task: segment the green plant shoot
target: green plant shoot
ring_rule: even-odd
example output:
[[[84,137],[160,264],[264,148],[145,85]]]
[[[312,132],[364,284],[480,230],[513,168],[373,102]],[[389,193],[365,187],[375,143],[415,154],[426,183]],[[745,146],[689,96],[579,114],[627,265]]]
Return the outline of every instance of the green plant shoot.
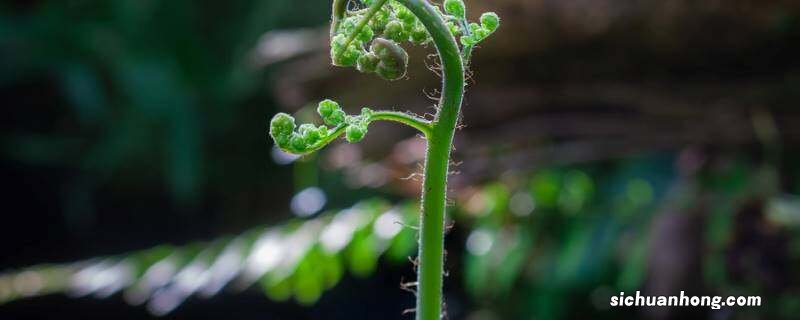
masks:
[[[287,152],[301,155],[317,151],[344,134],[347,142],[354,143],[364,139],[372,122],[382,120],[402,123],[418,130],[427,140],[427,150],[424,168],[419,236],[418,277],[416,318],[420,320],[437,320],[442,318],[442,306],[444,226],[447,186],[451,148],[465,89],[465,71],[475,46],[497,30],[500,20],[494,12],[482,13],[479,22],[468,22],[465,3],[461,0],[445,0],[442,8],[433,5],[426,0],[362,0],[363,9],[349,10],[347,0],[333,0],[330,34],[332,63],[337,66],[354,67],[362,73],[371,73],[390,81],[401,79],[407,74],[408,55],[401,45],[408,42],[415,44],[434,44],[442,67],[442,93],[434,119],[428,120],[408,113],[392,111],[376,111],[363,107],[360,114],[348,116],[337,102],[330,100],[320,102],[317,110],[323,123],[319,125],[309,124],[296,125],[294,117],[281,112],[272,118],[269,134],[279,148]]]

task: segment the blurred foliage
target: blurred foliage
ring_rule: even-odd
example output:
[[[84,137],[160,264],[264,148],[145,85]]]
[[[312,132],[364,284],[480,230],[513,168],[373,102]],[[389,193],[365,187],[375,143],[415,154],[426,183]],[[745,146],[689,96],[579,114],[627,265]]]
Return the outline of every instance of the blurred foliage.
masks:
[[[461,192],[453,216],[460,231],[455,233],[462,245],[450,243],[456,250],[447,256],[460,264],[454,270],[475,305],[468,307],[481,317],[508,319],[529,317],[559,319],[576,316],[609,317],[608,300],[612,294],[646,289],[649,278],[656,276],[649,271],[657,249],[654,245],[658,217],[685,216],[708,198],[712,198],[705,230],[702,282],[719,295],[760,294],[774,306],[763,314],[788,319],[797,306],[790,282],[780,285],[773,291],[765,291],[764,272],[775,272],[770,265],[752,266],[737,271],[731,252],[748,248],[737,248],[736,212],[748,207],[762,191],[752,188],[756,179],[770,183],[771,169],[755,167],[742,160],[686,177],[669,168],[676,159],[668,154],[632,158],[619,162],[552,168],[527,173],[513,172],[493,182]],[[352,208],[306,220],[294,220],[276,228],[256,228],[240,235],[181,247],[168,246],[70,264],[39,266],[2,276],[0,284],[5,300],[61,291],[104,298],[122,289],[128,302],[136,304],[149,300],[149,309],[158,315],[169,311],[190,295],[211,296],[224,287],[241,290],[257,282],[270,299],[281,301],[292,298],[302,304],[313,304],[325,290],[336,284],[345,270],[361,278],[373,274],[380,255],[395,263],[405,261],[416,248],[416,203],[391,207],[383,201],[365,201]],[[764,211],[761,218],[781,233],[797,235],[800,203],[794,196],[772,194],[754,209]],[[19,290],[13,283],[30,281],[31,277],[43,280],[34,291]],[[800,251],[774,252],[788,255],[788,269],[800,266]],[[168,295],[178,295],[177,303],[164,306],[159,301],[173,301]]]
[[[0,87],[13,97],[6,101],[14,121],[3,127],[2,152],[10,158],[29,163],[53,166],[69,166],[82,170],[91,182],[76,182],[74,188],[90,188],[120,175],[139,176],[142,184],[150,184],[151,179],[163,179],[163,185],[180,201],[195,201],[207,187],[206,181],[216,175],[244,176],[254,165],[247,163],[237,166],[246,157],[231,157],[217,150],[219,144],[234,143],[226,149],[247,148],[249,140],[263,141],[266,120],[260,116],[275,113],[262,107],[274,105],[268,92],[262,89],[265,74],[251,64],[251,51],[262,32],[276,28],[303,27],[327,17],[327,6],[307,2],[238,0],[204,4],[188,1],[123,0],[119,1],[39,1],[0,4],[0,49]],[[288,11],[302,10],[305,15],[287,15]]]
[[[261,288],[266,296],[274,300],[283,301],[291,298],[303,305],[313,304],[328,289],[337,284],[346,271],[358,277],[366,277],[375,272],[379,257],[384,256],[392,263],[405,262],[416,248],[415,232],[410,225],[416,224],[417,204],[411,203],[391,207],[384,201],[372,200],[362,202],[346,210],[324,213],[313,219],[288,221],[281,226],[254,228],[235,237],[227,236],[208,242],[198,242],[182,246],[162,245],[145,250],[65,264],[41,265],[10,273],[0,274],[0,304],[23,298],[61,292],[77,297],[90,295],[96,298],[106,298],[120,291],[128,303],[135,305],[147,302],[147,308],[153,314],[162,315],[172,311],[192,295],[208,298],[217,294],[225,287],[234,291],[240,291],[255,285]]]
[[[464,203],[466,207],[458,212],[475,226],[467,238],[464,278],[467,287],[481,307],[503,319],[530,317],[550,319],[565,318],[571,311],[586,315],[593,312],[600,316],[607,307],[607,300],[577,304],[586,310],[577,311],[567,305],[569,300],[590,298],[592,289],[600,287],[607,291],[629,291],[642,287],[645,278],[646,268],[644,247],[646,235],[640,228],[650,220],[655,207],[655,200],[662,197],[673,178],[669,172],[655,174],[652,166],[670,162],[667,158],[656,157],[647,159],[632,159],[625,162],[578,167],[557,167],[526,174],[515,173],[506,184],[493,184],[472,194]]]
[[[664,276],[653,271],[653,264],[659,261],[681,264],[694,263],[681,257],[657,258],[670,244],[657,237],[659,226],[658,219],[697,215],[696,210],[708,207],[698,225],[704,238],[691,246],[701,246],[699,285],[705,287],[705,294],[726,295],[761,295],[768,303],[768,309],[731,311],[724,317],[736,319],[751,317],[791,319],[797,311],[797,278],[787,271],[800,267],[800,253],[785,247],[800,240],[796,220],[800,215],[800,203],[795,196],[780,194],[774,166],[754,165],[743,157],[721,166],[713,165],[696,175],[683,176],[678,172],[663,169],[671,166],[670,156],[655,156],[573,167],[557,167],[526,174],[512,173],[506,184],[493,183],[474,191],[461,202],[464,206],[458,213],[473,226],[467,238],[463,280],[474,301],[480,319],[512,319],[525,318],[562,319],[576,316],[598,318],[621,316],[609,311],[608,301],[612,294],[648,289],[648,281]],[[693,234],[670,234],[671,238],[691,237]],[[693,284],[677,284],[680,290],[691,289]]]

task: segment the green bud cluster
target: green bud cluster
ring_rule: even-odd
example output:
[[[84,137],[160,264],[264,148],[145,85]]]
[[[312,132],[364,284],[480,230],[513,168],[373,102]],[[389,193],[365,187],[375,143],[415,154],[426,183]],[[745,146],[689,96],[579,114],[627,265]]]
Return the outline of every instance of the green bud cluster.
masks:
[[[329,99],[321,101],[318,105],[317,111],[323,121],[327,125],[334,126],[338,126],[343,123],[344,123],[346,115],[344,111],[340,107],[338,103]]]
[[[345,131],[345,137],[347,141],[351,143],[355,143],[360,141],[364,138],[367,133],[369,123],[370,123],[373,112],[370,108],[365,107],[361,109],[361,114],[357,116],[347,116],[345,120],[347,127]]]
[[[396,22],[393,29],[387,28],[384,32],[384,37],[399,42],[409,41],[418,44],[426,44],[431,40],[430,36],[424,26],[408,8],[396,2],[392,1],[390,4],[394,11],[394,15],[395,19],[391,21]]]
[[[405,76],[408,63],[408,56],[405,50],[394,41],[381,38],[377,38],[372,41],[369,51],[365,51],[356,61],[357,70],[364,73],[375,73],[384,79],[389,80],[396,80]]]
[[[480,24],[474,23],[469,23],[468,27],[470,31],[468,35],[465,35],[460,38],[462,45],[475,45],[485,39],[490,35],[495,32],[499,25],[500,20],[498,15],[493,12],[482,13],[480,20]]]
[[[407,41],[417,44],[425,44],[431,41],[430,35],[416,16],[407,8],[396,1],[389,0],[359,29],[359,25],[367,16],[368,9],[350,12],[348,16],[335,24],[331,40],[331,55],[334,66],[355,67],[360,71],[366,73],[375,73],[386,80],[396,80],[402,78],[406,72],[408,56],[400,44]],[[369,7],[375,4],[375,0],[361,1]],[[348,44],[349,39],[353,40]]]
[[[466,12],[465,3],[461,0],[445,0],[443,4],[445,12],[457,18],[462,19],[466,18]]]
[[[400,45],[406,41],[418,44],[427,44],[432,40],[425,27],[410,10],[395,0],[387,0],[380,8],[374,9],[373,6],[377,4],[377,0],[361,0],[367,9],[355,11],[348,11],[342,7],[334,19],[331,32],[331,55],[333,64],[337,66],[354,67],[362,73],[375,73],[386,80],[396,80],[402,78],[406,72],[408,55]],[[443,10],[439,7],[434,8],[442,16],[454,37],[459,38],[462,46],[475,46],[497,30],[500,20],[494,12],[482,13],[479,23],[468,23],[466,16],[466,7],[463,0],[445,0],[442,5]],[[362,25],[363,19],[370,19]]]
[[[377,34],[383,33],[387,25],[391,20],[391,11],[387,7],[383,7],[373,16],[369,23],[369,25],[374,31]]]
[[[376,38],[372,43],[369,54],[377,58],[378,63],[373,71],[381,77],[388,80],[396,80],[405,76],[408,63],[408,56],[405,50],[396,43],[392,41],[380,38]]]
[[[353,143],[362,140],[366,134],[373,112],[370,108],[362,108],[360,115],[351,116],[346,114],[335,101],[325,99],[318,104],[317,111],[325,124],[318,126],[311,124],[303,124],[298,127],[295,123],[295,119],[291,115],[284,113],[278,113],[271,119],[269,134],[280,149],[293,154],[305,154],[315,150],[330,142],[337,131],[344,129],[346,141]]]
[[[454,37],[460,37],[461,44],[465,46],[474,46],[496,31],[499,26],[500,19],[496,13],[492,12],[483,13],[480,18],[480,24],[476,23],[468,23],[466,16],[466,7],[463,0],[444,0],[443,7],[446,13],[447,24]]]
[[[275,142],[278,147],[287,152],[297,154],[302,154],[308,152],[311,148],[319,143],[330,134],[329,128],[323,125],[318,127],[312,124],[303,124],[296,129],[295,119],[290,115],[283,113],[278,113],[271,119],[269,134]]]

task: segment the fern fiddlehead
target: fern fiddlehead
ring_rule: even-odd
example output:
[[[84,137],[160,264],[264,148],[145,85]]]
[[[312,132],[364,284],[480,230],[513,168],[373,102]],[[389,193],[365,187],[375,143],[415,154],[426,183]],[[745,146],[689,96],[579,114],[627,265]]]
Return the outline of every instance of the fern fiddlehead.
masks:
[[[375,111],[364,107],[359,115],[347,115],[336,102],[329,100],[321,101],[317,110],[323,121],[324,125],[303,124],[298,127],[290,115],[281,112],[271,120],[270,135],[278,147],[290,153],[305,154],[318,150],[344,134],[347,141],[353,143],[363,139],[371,122],[381,120],[403,123],[420,131],[428,141],[424,171],[419,241],[417,304],[417,319],[424,320],[440,319],[442,315],[442,301],[444,237],[444,218],[451,147],[464,94],[465,69],[475,45],[484,40],[499,27],[499,17],[491,12],[481,15],[480,24],[467,22],[465,3],[461,0],[445,0],[444,11],[425,0],[363,0],[366,9],[351,11],[347,8],[348,0],[333,0],[330,36],[332,63],[337,66],[354,67],[363,73],[374,73],[387,80],[398,80],[405,76],[409,57],[400,44],[408,41],[417,44],[433,43],[439,56],[442,69],[442,93],[434,119],[430,121],[405,113],[390,111]]]

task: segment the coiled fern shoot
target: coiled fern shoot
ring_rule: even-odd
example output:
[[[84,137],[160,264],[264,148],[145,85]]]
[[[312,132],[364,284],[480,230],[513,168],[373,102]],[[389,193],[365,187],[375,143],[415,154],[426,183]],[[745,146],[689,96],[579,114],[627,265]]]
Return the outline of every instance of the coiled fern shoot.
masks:
[[[434,119],[428,120],[407,113],[392,111],[376,111],[364,107],[359,115],[347,115],[336,101],[330,100],[320,102],[317,110],[324,124],[296,124],[294,117],[281,112],[272,118],[269,134],[280,149],[293,154],[306,154],[319,150],[343,134],[350,144],[363,140],[371,122],[382,120],[402,123],[418,130],[427,140],[427,146],[422,193],[419,242],[417,304],[416,309],[417,319],[424,320],[442,319],[442,307],[444,218],[451,147],[464,94],[465,74],[474,46],[492,34],[499,27],[499,17],[491,12],[482,14],[479,23],[467,21],[464,0],[445,0],[441,9],[425,0],[362,0],[363,10],[348,10],[348,0],[333,0],[330,34],[332,64],[343,67],[354,67],[362,73],[374,73],[381,78],[392,81],[405,77],[409,57],[401,45],[407,42],[418,44],[434,43],[442,68],[442,92]]]

